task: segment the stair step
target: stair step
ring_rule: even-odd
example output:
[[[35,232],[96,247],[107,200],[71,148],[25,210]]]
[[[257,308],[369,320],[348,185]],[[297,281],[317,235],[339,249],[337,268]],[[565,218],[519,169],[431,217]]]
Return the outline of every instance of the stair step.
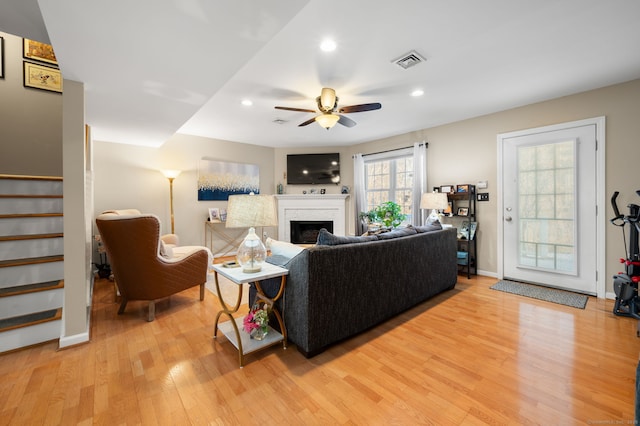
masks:
[[[23,175],[1,174],[0,175],[0,179],[4,179],[27,180],[33,180],[56,181],[62,181],[63,179],[62,177],[54,176],[45,176]]]
[[[0,219],[20,218],[24,218],[47,217],[62,217],[64,213],[30,213],[26,214],[0,214]]]
[[[62,308],[54,309],[33,313],[23,315],[0,320],[0,332],[4,332],[15,329],[34,325],[56,320],[60,320],[62,317]]]
[[[28,258],[5,260],[0,261],[0,268],[36,264],[55,262],[59,262],[64,260],[64,255],[54,255],[52,256],[48,256]]]
[[[54,281],[50,281],[46,282],[15,286],[12,287],[0,288],[0,297],[7,297],[24,294],[57,289],[64,288],[64,280],[58,280]]]
[[[18,235],[0,236],[0,242],[5,241],[12,241],[27,240],[40,239],[55,238],[59,238],[63,237],[63,233],[47,233],[45,234],[32,234]]]
[[[36,199],[47,198],[58,199],[62,199],[64,195],[56,194],[0,194],[0,198],[19,198],[32,199],[30,198]]]

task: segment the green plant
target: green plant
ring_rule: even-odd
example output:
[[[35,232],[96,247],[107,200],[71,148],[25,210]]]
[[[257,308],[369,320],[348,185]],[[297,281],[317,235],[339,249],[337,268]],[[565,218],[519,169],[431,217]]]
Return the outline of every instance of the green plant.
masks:
[[[402,213],[400,205],[392,201],[387,201],[374,208],[367,212],[361,212],[359,216],[362,218],[368,218],[369,223],[380,222],[386,227],[390,228],[394,228],[398,226],[406,219],[406,215]]]

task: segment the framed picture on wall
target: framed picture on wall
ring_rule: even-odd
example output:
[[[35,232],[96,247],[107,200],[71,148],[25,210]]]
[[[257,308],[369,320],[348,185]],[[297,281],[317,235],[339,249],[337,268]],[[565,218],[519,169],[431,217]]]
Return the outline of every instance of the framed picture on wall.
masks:
[[[0,79],[4,79],[4,38],[0,36]]]
[[[63,88],[63,84],[61,72],[57,69],[32,63],[31,62],[23,61],[24,82],[24,87],[34,88],[53,92],[62,93]]]
[[[48,44],[25,38],[23,38],[23,58],[28,59],[55,65],[58,65],[58,63],[52,46]]]

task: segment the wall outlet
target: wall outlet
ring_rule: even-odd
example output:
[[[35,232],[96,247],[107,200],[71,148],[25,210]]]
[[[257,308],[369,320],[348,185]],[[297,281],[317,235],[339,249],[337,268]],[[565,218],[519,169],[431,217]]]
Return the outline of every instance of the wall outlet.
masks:
[[[263,241],[266,241],[268,237],[268,233],[266,232],[267,231],[263,232]]]
[[[477,196],[477,201],[489,201],[489,193],[478,193]]]

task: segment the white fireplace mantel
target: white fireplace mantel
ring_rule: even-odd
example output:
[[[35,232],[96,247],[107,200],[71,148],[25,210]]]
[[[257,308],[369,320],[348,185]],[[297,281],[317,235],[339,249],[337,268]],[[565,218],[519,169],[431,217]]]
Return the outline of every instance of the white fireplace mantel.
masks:
[[[333,233],[336,235],[345,235],[346,231],[346,205],[349,194],[284,194],[275,196],[278,201],[278,240],[291,242],[290,227],[290,221],[333,221]]]

